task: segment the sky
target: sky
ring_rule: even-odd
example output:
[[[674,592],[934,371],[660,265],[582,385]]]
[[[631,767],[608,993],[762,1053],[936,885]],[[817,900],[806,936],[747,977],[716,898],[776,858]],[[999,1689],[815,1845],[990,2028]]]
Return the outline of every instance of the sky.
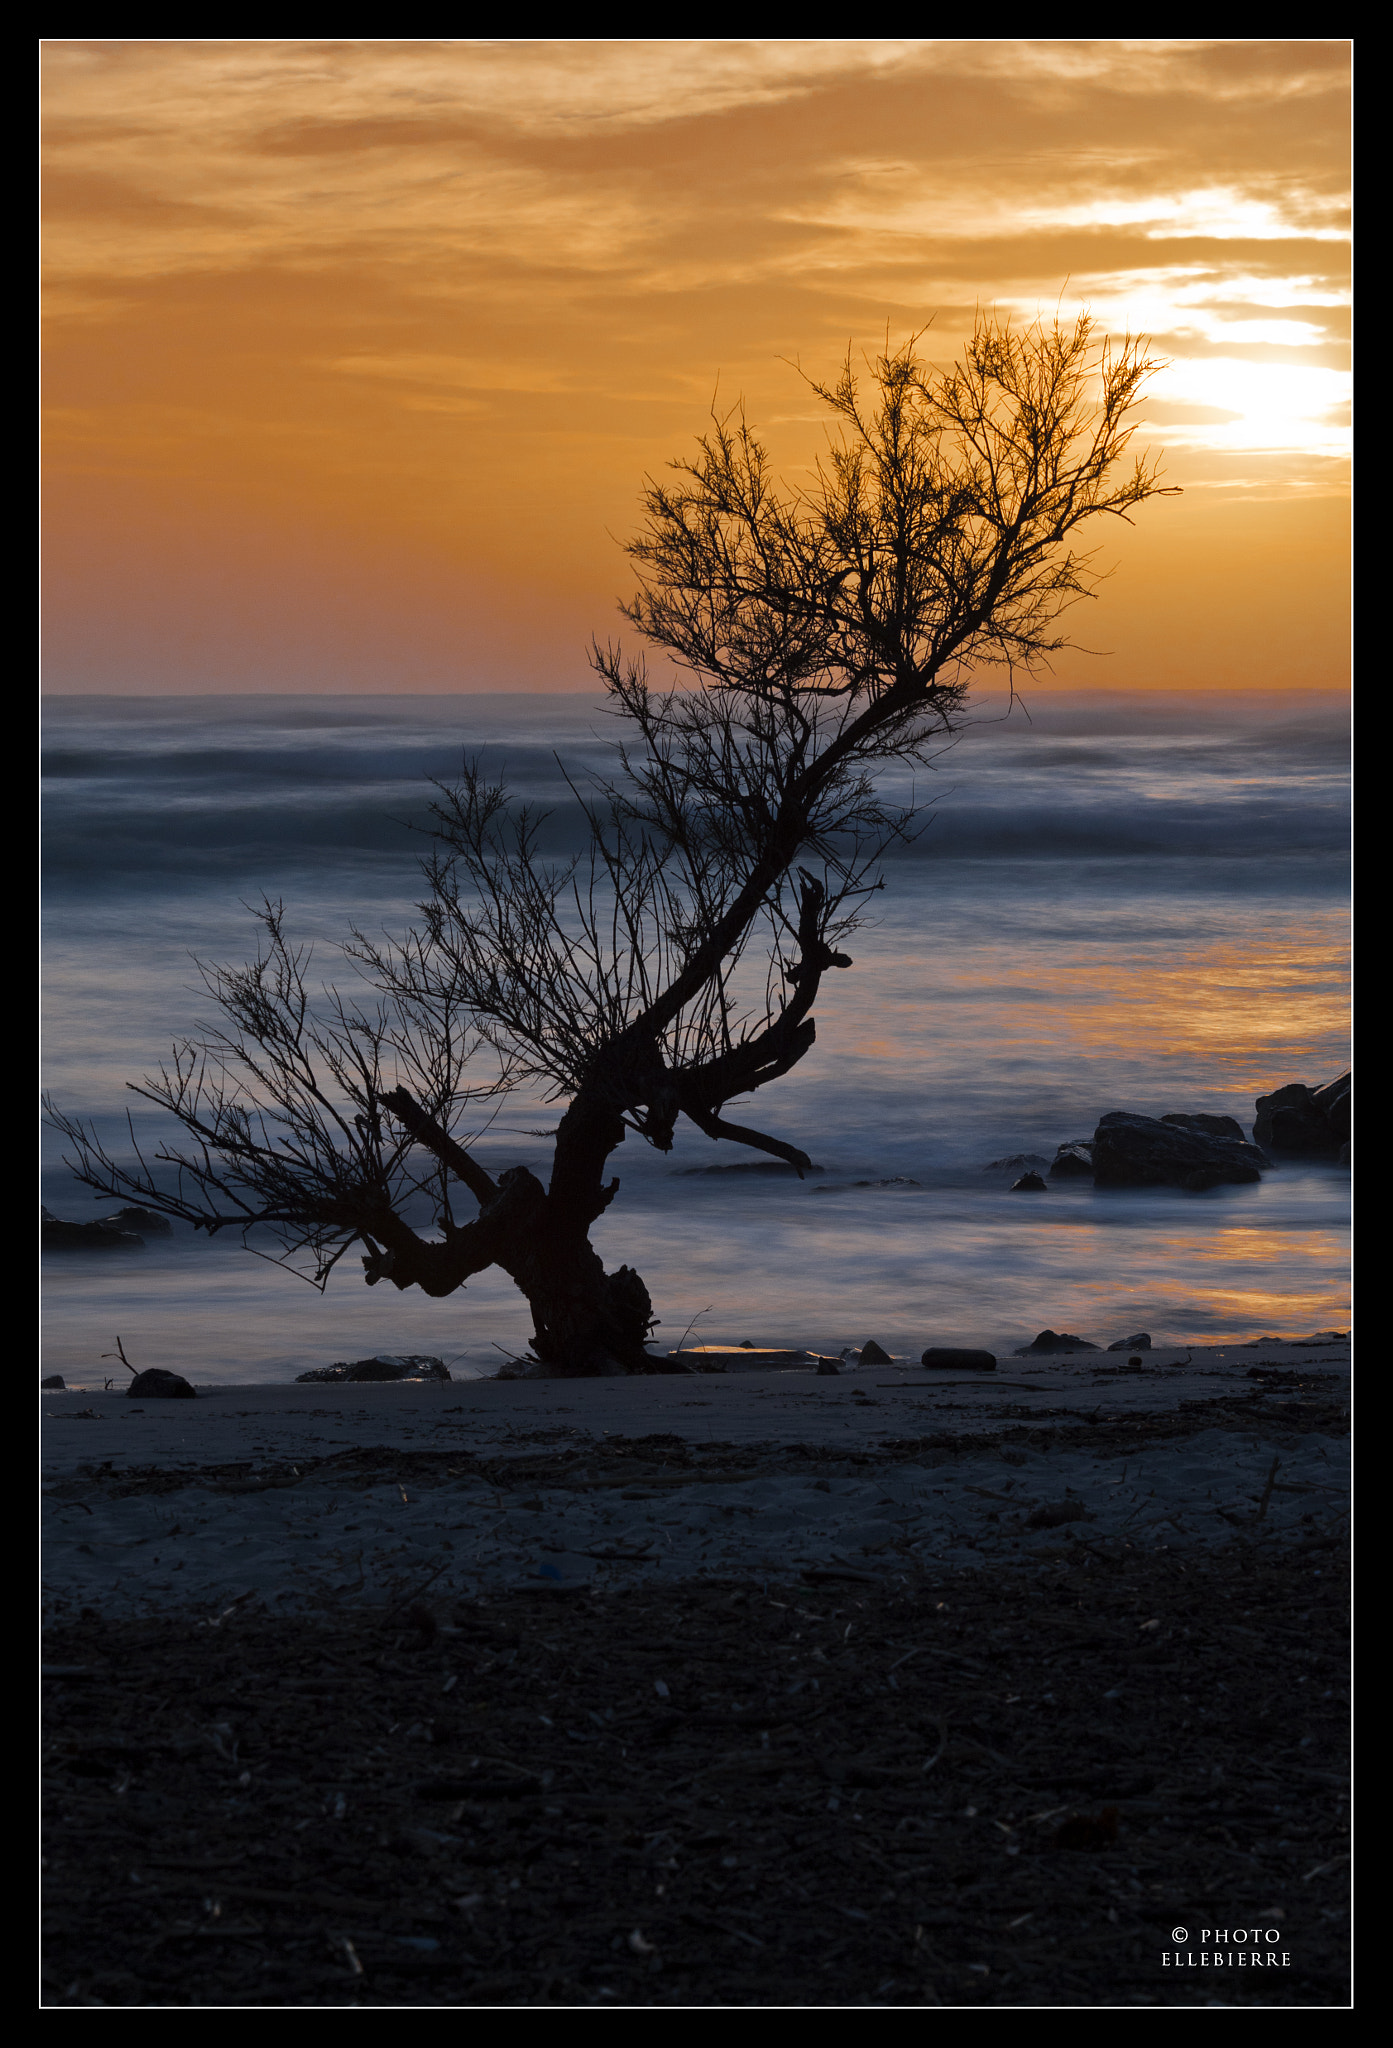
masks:
[[[949,363],[983,307],[1022,321],[1088,309],[1106,334],[1143,333],[1163,365],[1147,387],[1137,444],[1163,450],[1166,481],[1182,488],[1107,536],[1101,597],[1074,618],[1085,648],[1056,657],[1050,688],[1341,691],[1348,682],[1349,42],[1332,40],[300,39],[50,40],[43,46],[46,234],[46,688],[101,693],[557,691],[593,687],[585,650],[618,630],[643,479],[691,449],[713,406],[741,400],[792,485],[805,478],[825,433],[804,379],[925,328],[924,353]]]

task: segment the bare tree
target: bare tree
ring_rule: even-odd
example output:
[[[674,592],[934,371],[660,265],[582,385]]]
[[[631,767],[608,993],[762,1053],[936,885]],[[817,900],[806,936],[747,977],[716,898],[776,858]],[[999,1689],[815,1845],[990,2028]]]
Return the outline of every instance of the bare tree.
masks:
[[[1151,367],[1138,345],[1097,346],[1088,321],[1016,329],[984,316],[958,365],[938,372],[912,342],[813,390],[831,418],[827,450],[804,489],[783,487],[741,409],[714,420],[693,456],[646,486],[629,623],[691,677],[690,687],[656,690],[617,646],[595,647],[593,661],[624,735],[609,782],[582,795],[589,845],[570,862],[542,857],[538,819],[468,764],[458,788],[440,788],[421,924],[398,943],[355,932],[348,946],[373,1000],[310,994],[307,957],[287,940],[279,905],[264,907],[264,945],[252,965],[206,972],[222,1024],[135,1091],[176,1118],[180,1139],[123,1166],[82,1122],[57,1114],[82,1180],[214,1230],[271,1226],[289,1259],[309,1253],[320,1285],[347,1248],[359,1246],[366,1279],[444,1297],[495,1264],[508,1273],[532,1306],[534,1356],[545,1369],[575,1374],[666,1369],[647,1347],[653,1306],[636,1271],[606,1273],[588,1234],[619,1189],[605,1168],[628,1133],[668,1151],[679,1119],[807,1169],[806,1152],[725,1115],[729,1106],[788,1073],[812,1047],[819,985],[861,917],[883,851],[914,827],[877,789],[885,763],[925,761],[962,727],[970,679],[983,664],[1030,671],[1066,643],[1059,619],[1097,580],[1076,530],[1103,515],[1121,519],[1161,489],[1153,463],[1124,464],[1138,392]],[[494,1176],[468,1148],[490,1103],[526,1084],[562,1104],[547,1185],[521,1164]],[[432,1236],[405,1220],[424,1188],[439,1220]],[[463,1188],[475,1213],[455,1216]]]

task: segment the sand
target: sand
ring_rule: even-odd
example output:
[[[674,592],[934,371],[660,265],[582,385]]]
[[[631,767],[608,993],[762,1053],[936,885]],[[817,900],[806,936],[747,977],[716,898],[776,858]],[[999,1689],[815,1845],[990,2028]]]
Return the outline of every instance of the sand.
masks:
[[[403,1599],[418,1585],[457,1596],[529,1584],[544,1590],[734,1575],[768,1582],[819,1569],[886,1579],[931,1568],[1027,1563],[1078,1545],[1214,1546],[1241,1532],[1292,1538],[1348,1507],[1349,1474],[1341,1412],[1349,1391],[1348,1343],[1264,1341],[1148,1354],[1140,1373],[1109,1353],[1003,1362],[996,1375],[932,1375],[914,1366],[871,1367],[829,1378],[804,1370],[585,1382],[472,1380],[442,1385],[207,1387],[192,1401],[133,1401],[118,1392],[44,1392],[45,1596],[50,1614],[214,1614],[237,1600],[280,1611]]]

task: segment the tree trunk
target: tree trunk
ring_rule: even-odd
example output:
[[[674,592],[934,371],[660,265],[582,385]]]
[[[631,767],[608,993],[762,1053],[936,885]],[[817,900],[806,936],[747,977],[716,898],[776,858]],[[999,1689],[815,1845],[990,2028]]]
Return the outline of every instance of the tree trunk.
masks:
[[[685,1369],[647,1351],[647,1339],[653,1316],[651,1299],[641,1277],[628,1265],[609,1275],[589,1242],[589,1229],[610,1204],[620,1183],[603,1179],[605,1164],[626,1133],[622,1118],[594,1091],[582,1088],[564,1114],[557,1131],[550,1183],[535,1232],[503,1262],[532,1307],[535,1327],[531,1350],[544,1365],[566,1377],[680,1371]]]
[[[651,1299],[641,1277],[628,1265],[609,1275],[589,1242],[589,1229],[611,1202],[620,1183],[603,1181],[603,1169],[612,1150],[624,1140],[624,1123],[617,1113],[582,1090],[565,1113],[558,1130],[549,1189],[525,1165],[509,1169],[495,1181],[464,1153],[404,1089],[398,1089],[382,1103],[481,1200],[478,1218],[460,1227],[447,1223],[445,1242],[426,1243],[393,1215],[376,1218],[368,1240],[375,1245],[363,1262],[369,1285],[385,1278],[400,1290],[415,1285],[437,1298],[450,1294],[475,1273],[497,1264],[527,1298],[534,1316],[533,1356],[551,1372],[564,1377],[684,1372],[690,1369],[648,1351],[647,1336],[653,1320]]]
[[[533,1355],[551,1371],[567,1377],[681,1371],[667,1359],[653,1356],[645,1347],[653,1309],[646,1286],[635,1270],[625,1265],[609,1275],[587,1240],[543,1229],[525,1259],[509,1263],[510,1275],[527,1298],[534,1317]]]

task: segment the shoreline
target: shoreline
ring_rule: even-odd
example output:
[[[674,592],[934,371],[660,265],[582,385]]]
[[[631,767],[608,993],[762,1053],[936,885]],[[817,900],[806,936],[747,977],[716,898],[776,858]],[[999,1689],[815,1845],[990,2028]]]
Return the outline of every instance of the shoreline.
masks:
[[[574,1381],[511,1380],[203,1389],[194,1400],[141,1400],[76,1391],[44,1393],[45,1599],[50,1615],[207,1613],[249,1599],[279,1611],[389,1603],[420,1579],[446,1597],[523,1584],[556,1589],[745,1574],[773,1582],[816,1568],[889,1577],[933,1568],[1023,1564],[1067,1546],[1144,1542],[1181,1550],[1227,1543],[1254,1518],[1257,1534],[1296,1536],[1348,1500],[1348,1343],[1229,1347],[1207,1356],[1147,1353],[1141,1372],[1104,1353],[1009,1362],[1016,1369],[970,1375],[874,1365],[827,1378],[807,1369]]]

